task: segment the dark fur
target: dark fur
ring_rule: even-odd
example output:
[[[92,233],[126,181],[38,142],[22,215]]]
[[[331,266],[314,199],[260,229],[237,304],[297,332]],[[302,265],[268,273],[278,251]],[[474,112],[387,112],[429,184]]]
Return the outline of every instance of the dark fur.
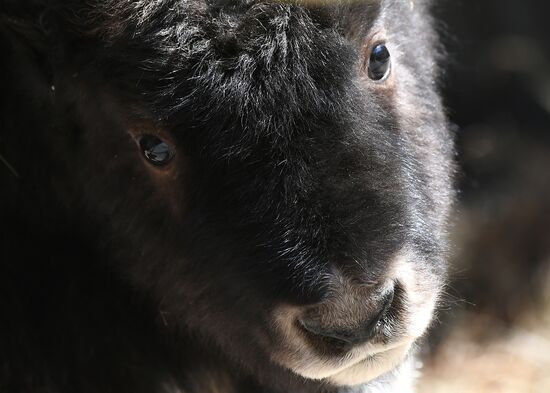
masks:
[[[410,8],[408,1],[350,2],[328,6],[248,1],[123,1],[3,1],[0,18],[0,73],[3,102],[0,111],[0,189],[0,242],[0,392],[171,392],[178,387],[185,393],[274,392],[334,392],[329,384],[302,379],[269,359],[270,324],[266,312],[278,304],[310,305],[324,298],[331,267],[336,265],[360,279],[374,280],[384,274],[389,257],[406,244],[422,253],[424,267],[442,280],[444,272],[445,224],[451,195],[449,183],[451,144],[435,85],[435,42],[423,1]],[[361,76],[365,41],[375,22],[383,24],[402,54],[396,89],[380,89]],[[154,178],[127,131],[127,127],[161,128],[172,134],[178,149],[178,178],[167,185]],[[413,113],[400,110],[411,103]]]

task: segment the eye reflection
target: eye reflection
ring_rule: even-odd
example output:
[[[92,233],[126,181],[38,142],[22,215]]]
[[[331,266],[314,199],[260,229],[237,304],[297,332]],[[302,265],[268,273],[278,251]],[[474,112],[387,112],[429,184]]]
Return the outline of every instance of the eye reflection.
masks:
[[[391,56],[389,50],[385,44],[379,44],[374,47],[371,52],[369,60],[368,70],[368,74],[370,78],[376,81],[380,81],[384,79],[389,75],[391,68]]]
[[[144,135],[140,138],[139,143],[142,153],[147,161],[156,166],[161,166],[165,165],[170,162],[173,158],[175,154],[171,146],[166,143],[156,136],[152,135]]]

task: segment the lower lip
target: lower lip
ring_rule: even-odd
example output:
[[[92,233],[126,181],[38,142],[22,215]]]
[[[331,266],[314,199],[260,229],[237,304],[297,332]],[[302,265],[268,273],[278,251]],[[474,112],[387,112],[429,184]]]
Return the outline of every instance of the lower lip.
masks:
[[[350,386],[357,385],[368,382],[397,367],[403,360],[409,351],[411,344],[409,343],[372,355],[333,375],[326,379],[337,386]]]

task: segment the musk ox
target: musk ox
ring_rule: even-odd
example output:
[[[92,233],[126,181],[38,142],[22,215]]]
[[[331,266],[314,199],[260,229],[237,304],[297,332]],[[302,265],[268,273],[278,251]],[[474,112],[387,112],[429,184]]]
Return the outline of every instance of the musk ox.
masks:
[[[236,393],[405,392],[411,388],[415,344],[429,326],[445,276],[446,226],[451,200],[452,144],[436,83],[438,51],[426,0],[336,0],[332,1],[228,0],[3,0],[0,4],[1,95],[0,122],[0,391],[9,393],[128,392]]]

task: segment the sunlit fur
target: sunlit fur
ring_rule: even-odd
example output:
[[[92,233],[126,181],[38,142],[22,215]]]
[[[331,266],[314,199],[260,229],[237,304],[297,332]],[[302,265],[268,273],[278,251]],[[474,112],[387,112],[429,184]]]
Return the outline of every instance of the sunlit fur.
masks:
[[[0,111],[0,236],[3,245],[0,260],[0,390],[12,393],[62,392],[279,393],[407,392],[413,388],[414,348],[430,324],[445,274],[447,220],[451,203],[452,143],[437,87],[439,53],[426,0],[337,1],[152,0],[6,0],[0,3],[0,73],[3,101]],[[391,311],[373,338],[346,351],[328,351],[313,343],[297,322],[305,312],[315,312],[325,327],[358,330],[377,309],[377,296],[395,290]],[[174,159],[164,167],[153,166],[141,155],[139,138],[152,133],[175,149]],[[391,54],[391,74],[383,82],[370,80],[367,70],[371,47],[383,41]]]

